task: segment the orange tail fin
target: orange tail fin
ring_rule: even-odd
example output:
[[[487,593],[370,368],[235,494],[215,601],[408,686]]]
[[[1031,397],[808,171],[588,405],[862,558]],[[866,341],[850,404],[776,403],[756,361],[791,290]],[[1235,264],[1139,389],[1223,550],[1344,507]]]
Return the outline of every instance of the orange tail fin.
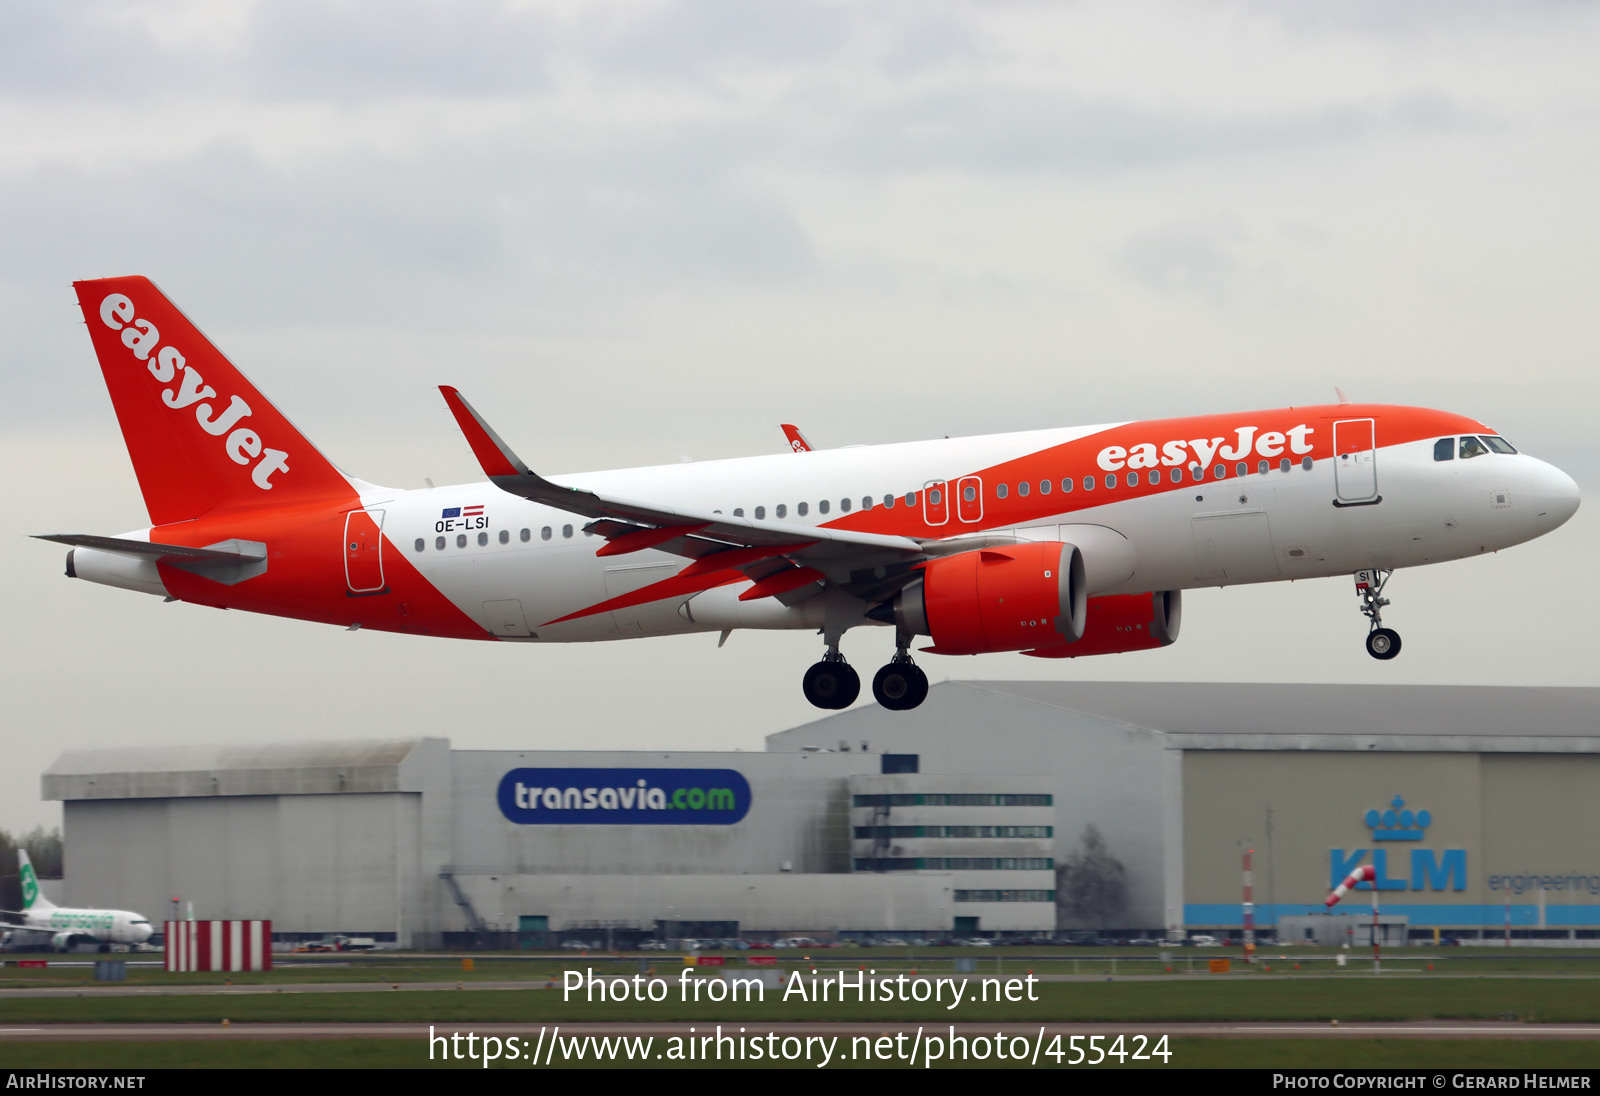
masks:
[[[154,526],[191,519],[216,508],[286,503],[316,496],[349,495],[350,484],[148,279],[138,276],[78,282],[73,284]]]

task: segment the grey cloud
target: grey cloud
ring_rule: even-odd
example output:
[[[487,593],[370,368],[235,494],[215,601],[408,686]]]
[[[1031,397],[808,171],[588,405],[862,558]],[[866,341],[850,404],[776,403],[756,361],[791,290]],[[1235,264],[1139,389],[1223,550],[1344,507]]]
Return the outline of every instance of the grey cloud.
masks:
[[[1150,111],[1107,101],[1090,101],[1064,94],[990,85],[941,88],[912,96],[886,109],[849,114],[833,139],[828,158],[854,172],[909,172],[954,169],[986,174],[1053,173],[1092,177],[1168,166],[1212,158],[1274,152],[1355,141],[1388,131],[1430,132],[1472,124],[1470,113],[1441,95],[1406,96],[1379,107],[1337,106],[1302,112],[1265,112],[1254,116],[1212,117]]]

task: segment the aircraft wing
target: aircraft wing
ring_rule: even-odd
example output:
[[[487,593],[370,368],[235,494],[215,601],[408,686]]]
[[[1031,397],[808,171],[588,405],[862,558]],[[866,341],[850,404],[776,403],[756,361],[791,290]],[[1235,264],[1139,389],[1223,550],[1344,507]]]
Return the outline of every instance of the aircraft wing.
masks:
[[[781,556],[806,566],[848,562],[848,569],[926,558],[930,550],[913,538],[832,529],[689,510],[604,495],[593,491],[561,486],[533,473],[453,387],[439,388],[485,473],[499,488],[532,501],[593,519],[585,529],[608,539],[598,554],[610,556],[651,547],[697,560],[727,552],[727,559],[706,560],[697,570],[706,572],[713,563],[746,571]]]

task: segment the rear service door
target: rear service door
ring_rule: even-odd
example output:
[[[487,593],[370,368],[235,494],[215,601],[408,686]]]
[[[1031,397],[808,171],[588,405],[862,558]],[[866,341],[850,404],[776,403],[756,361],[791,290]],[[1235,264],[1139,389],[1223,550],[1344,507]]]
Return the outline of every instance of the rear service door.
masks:
[[[347,514],[345,526],[345,569],[348,592],[352,594],[371,594],[381,592],[384,588],[381,529],[384,518],[384,510],[356,510]]]

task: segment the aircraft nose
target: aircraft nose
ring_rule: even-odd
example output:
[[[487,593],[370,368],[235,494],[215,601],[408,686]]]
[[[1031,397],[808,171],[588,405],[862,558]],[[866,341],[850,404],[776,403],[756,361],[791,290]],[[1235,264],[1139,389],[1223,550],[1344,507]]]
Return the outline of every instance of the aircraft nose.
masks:
[[[1568,521],[1580,506],[1581,495],[1578,486],[1572,478],[1556,467],[1541,462],[1535,478],[1535,492],[1539,523],[1545,531],[1553,530]]]

